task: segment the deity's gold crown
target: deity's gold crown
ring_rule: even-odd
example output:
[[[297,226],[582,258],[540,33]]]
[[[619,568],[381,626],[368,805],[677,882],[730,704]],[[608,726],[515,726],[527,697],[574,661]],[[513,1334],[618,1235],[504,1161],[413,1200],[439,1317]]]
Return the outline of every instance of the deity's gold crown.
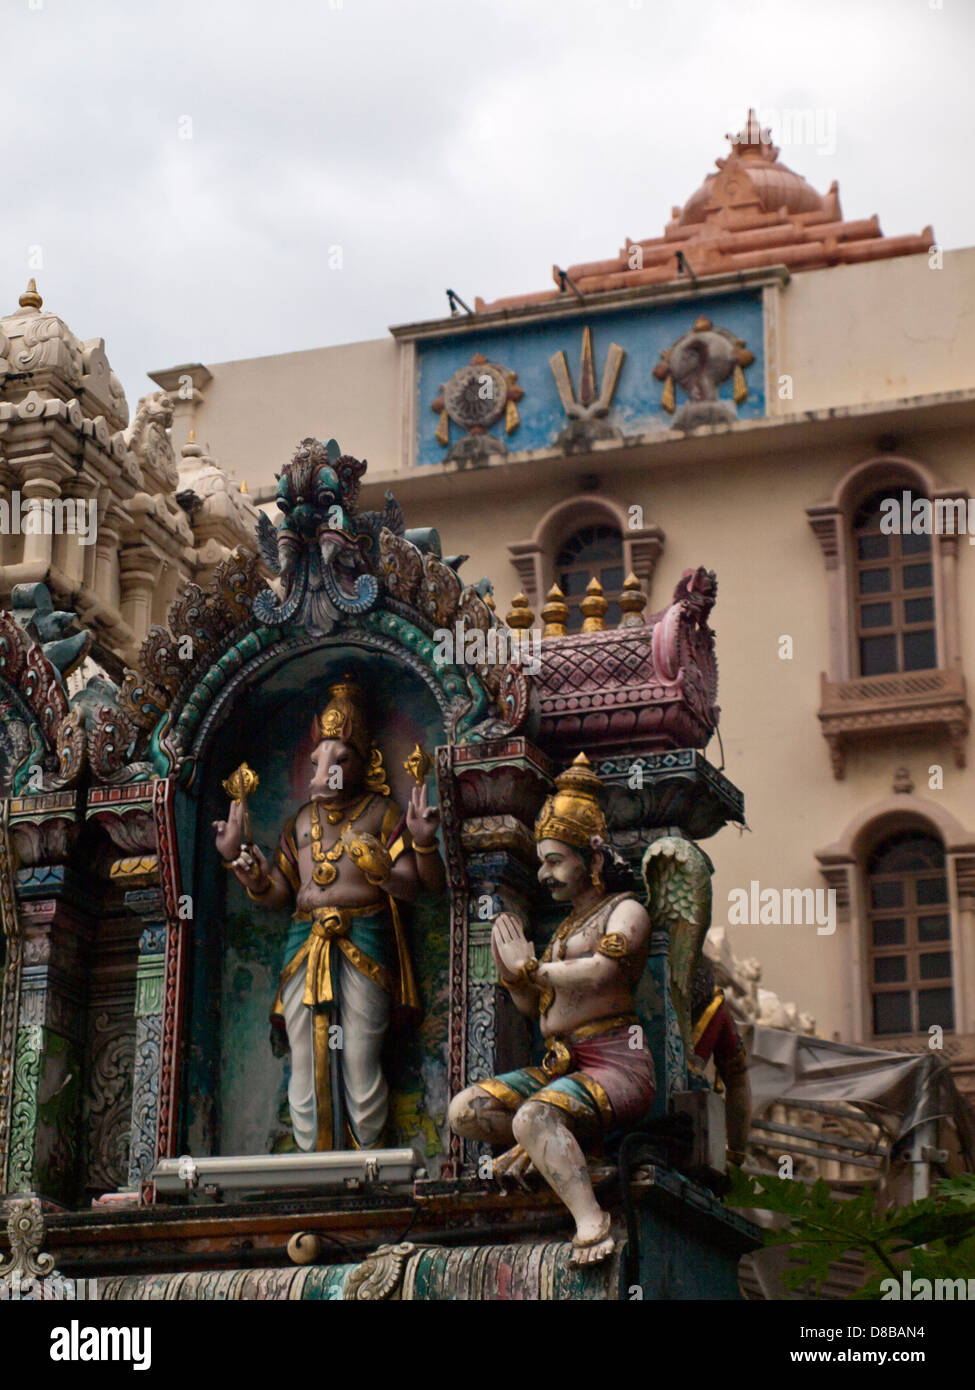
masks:
[[[317,721],[319,738],[340,740],[351,745],[363,760],[368,760],[372,741],[364,708],[364,692],[358,683],[350,679],[346,679],[329,687],[327,706],[318,717]]]
[[[590,848],[592,835],[604,840],[608,838],[606,821],[598,802],[600,783],[585,754],[580,752],[570,767],[561,773],[555,780],[557,790],[546,800],[536,821],[535,830],[536,843],[547,838],[567,843],[577,848]]]

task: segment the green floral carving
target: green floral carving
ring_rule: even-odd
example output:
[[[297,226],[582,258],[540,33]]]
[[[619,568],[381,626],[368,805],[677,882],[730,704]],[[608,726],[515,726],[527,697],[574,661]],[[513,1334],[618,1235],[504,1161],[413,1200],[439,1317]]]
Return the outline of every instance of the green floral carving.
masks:
[[[34,1170],[36,1190],[66,1203],[74,1201],[76,1180],[81,1057],[77,1043],[43,1028],[41,1075],[37,1108],[37,1124],[34,1145]]]
[[[468,960],[470,975],[473,980],[485,983],[496,984],[500,981],[491,948],[491,925],[478,922],[469,924],[469,949]]]
[[[162,1009],[162,1001],[165,957],[162,953],[148,955],[140,958],[137,971],[136,984],[135,1017],[143,1017],[160,1013]]]
[[[10,1136],[9,1187],[10,1192],[31,1191],[34,1172],[34,1150],[38,1121],[37,1104],[44,1030],[40,1024],[22,1025],[17,1032],[13,1085],[13,1099]]]

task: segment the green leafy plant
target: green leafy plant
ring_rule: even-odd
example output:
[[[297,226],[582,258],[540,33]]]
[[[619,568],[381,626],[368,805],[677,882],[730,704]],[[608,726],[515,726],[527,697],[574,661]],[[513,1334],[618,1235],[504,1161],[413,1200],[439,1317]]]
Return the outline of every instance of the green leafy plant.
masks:
[[[807,1289],[813,1297],[819,1294],[835,1263],[852,1251],[861,1253],[870,1276],[865,1286],[850,1296],[875,1299],[881,1296],[883,1279],[899,1278],[907,1267],[915,1278],[946,1279],[975,1277],[975,1174],[966,1173],[937,1183],[934,1196],[878,1213],[875,1209],[875,1194],[870,1188],[849,1199],[837,1199],[822,1178],[808,1188],[803,1182],[770,1174],[747,1174],[740,1168],[729,1169],[731,1185],[724,1202],[731,1207],[767,1211],[787,1217],[788,1226],[764,1232],[766,1245],[790,1245],[794,1266],[783,1275],[787,1289]]]

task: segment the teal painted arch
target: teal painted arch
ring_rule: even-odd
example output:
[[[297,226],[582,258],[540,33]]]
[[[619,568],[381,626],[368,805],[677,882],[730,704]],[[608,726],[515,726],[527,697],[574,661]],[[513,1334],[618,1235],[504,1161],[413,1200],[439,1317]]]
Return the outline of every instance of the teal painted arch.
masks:
[[[315,651],[348,645],[386,654],[414,672],[430,689],[454,738],[461,736],[490,713],[491,698],[477,674],[434,661],[435,643],[410,621],[386,610],[376,610],[323,635],[260,625],[235,638],[194,682],[183,699],[176,700],[152,731],[148,756],[161,777],[176,775],[181,785],[191,789],[199,763],[214,733],[222,725],[234,696],[288,662]]]

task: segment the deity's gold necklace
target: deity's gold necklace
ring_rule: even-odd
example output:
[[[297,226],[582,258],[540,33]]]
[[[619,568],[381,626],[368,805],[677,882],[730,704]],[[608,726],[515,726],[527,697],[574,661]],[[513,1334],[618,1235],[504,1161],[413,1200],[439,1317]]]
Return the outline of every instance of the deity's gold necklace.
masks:
[[[604,899],[600,899],[595,905],[584,910],[571,912],[559,925],[545,949],[541,959],[543,963],[552,961],[553,951],[558,950],[558,960],[565,960],[567,952],[569,937],[586,924],[591,917],[602,905]],[[547,1013],[555,998],[555,991],[549,986],[539,985],[539,1011],[542,1016]]]
[[[330,850],[323,851],[321,842],[323,831],[318,803],[313,801],[310,807],[310,828],[312,857],[314,861],[313,879],[318,886],[328,886],[338,877],[336,863],[346,851],[346,844],[340,836]],[[373,799],[375,793],[370,792],[349,808],[331,810],[327,814],[329,823],[335,825],[344,820],[350,827],[361,816]]]
[[[581,928],[601,905],[601,900],[594,905],[584,910],[571,912],[559,925],[546,947],[542,957],[542,962],[550,962],[553,957],[553,951],[558,950],[558,960],[564,960],[567,954],[568,938]]]

